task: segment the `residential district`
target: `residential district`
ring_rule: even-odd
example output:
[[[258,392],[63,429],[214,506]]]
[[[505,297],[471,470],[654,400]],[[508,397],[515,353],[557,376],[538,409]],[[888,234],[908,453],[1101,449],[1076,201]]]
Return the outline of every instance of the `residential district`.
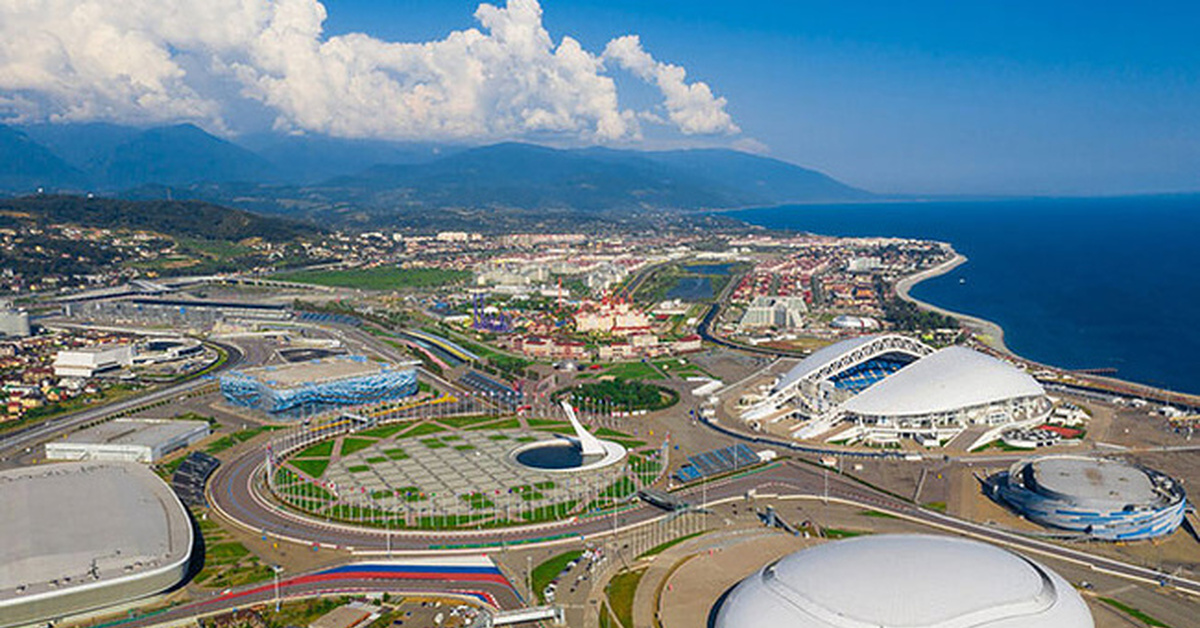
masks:
[[[333,233],[285,243],[243,241],[235,249],[143,232],[18,225],[4,231],[6,303],[0,309],[0,366],[5,404],[0,424],[0,626],[308,626],[321,627],[563,625],[576,627],[911,626],[1191,626],[1200,592],[1200,539],[1186,489],[1200,480],[1193,435],[1200,399],[1088,372],[1071,372],[1011,355],[989,324],[930,310],[907,297],[907,287],[965,261],[948,243],[898,238],[845,238],[744,229],[627,234]],[[46,250],[60,265],[31,263]]]

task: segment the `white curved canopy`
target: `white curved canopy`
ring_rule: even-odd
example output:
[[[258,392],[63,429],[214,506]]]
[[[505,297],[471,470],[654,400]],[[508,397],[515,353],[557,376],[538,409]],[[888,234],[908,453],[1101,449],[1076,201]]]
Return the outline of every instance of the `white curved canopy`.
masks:
[[[757,628],[763,626],[802,628],[1093,628],[1092,618],[1080,596],[1062,577],[1023,557],[994,546],[952,537],[917,535],[880,535],[835,542],[794,553],[750,576],[733,589],[717,613],[716,628]]]
[[[1028,374],[1006,363],[976,351],[958,346],[949,346],[917,361],[865,390],[842,405],[844,411],[865,416],[905,416],[926,415],[947,412],[1019,398],[1045,395],[1045,389]]]
[[[802,380],[829,368],[840,361],[846,361],[845,365],[828,374],[830,376],[855,364],[863,362],[872,357],[893,351],[900,351],[918,358],[933,353],[932,349],[916,340],[896,334],[876,334],[847,339],[824,347],[814,352],[791,369],[774,388],[774,392],[783,391]],[[843,360],[861,349],[868,349],[852,360]]]

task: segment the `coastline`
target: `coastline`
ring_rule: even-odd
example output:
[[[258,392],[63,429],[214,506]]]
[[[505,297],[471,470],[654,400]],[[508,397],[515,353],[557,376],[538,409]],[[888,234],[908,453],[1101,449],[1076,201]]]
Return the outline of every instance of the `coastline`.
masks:
[[[1017,357],[1005,344],[1003,328],[992,321],[943,308],[912,297],[910,291],[916,285],[924,281],[946,274],[968,261],[967,257],[955,251],[953,258],[934,267],[899,279],[893,286],[898,297],[915,305],[920,308],[956,318],[972,331],[981,342],[1006,355]]]

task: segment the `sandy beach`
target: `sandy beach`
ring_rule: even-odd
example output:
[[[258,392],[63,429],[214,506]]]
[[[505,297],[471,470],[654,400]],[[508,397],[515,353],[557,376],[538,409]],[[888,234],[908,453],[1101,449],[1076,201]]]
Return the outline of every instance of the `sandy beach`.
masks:
[[[968,261],[967,257],[955,252],[954,257],[937,266],[905,277],[896,282],[895,289],[897,296],[914,304],[921,308],[957,318],[966,326],[973,331],[978,339],[996,350],[1009,355],[1013,355],[1004,342],[1004,331],[1000,326],[988,320],[949,310],[914,298],[909,294],[912,287],[923,281],[946,274],[960,265]]]

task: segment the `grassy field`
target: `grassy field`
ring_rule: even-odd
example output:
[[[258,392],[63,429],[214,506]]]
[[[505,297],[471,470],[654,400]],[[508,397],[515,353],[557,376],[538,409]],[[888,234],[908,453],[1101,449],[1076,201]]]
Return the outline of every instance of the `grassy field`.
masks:
[[[268,431],[272,431],[279,428],[275,426],[262,426],[254,428],[236,431],[228,434],[208,444],[205,448],[205,452],[211,454],[216,454],[252,439],[262,433]]]
[[[607,588],[607,596],[611,607],[619,622],[626,628],[634,628],[633,617],[632,618],[634,596],[640,582],[646,571],[646,567],[637,570],[621,572],[612,578]]]
[[[207,588],[222,588],[240,586],[269,579],[272,575],[271,569],[265,565],[241,543],[231,540],[227,533],[212,521],[197,516],[197,520],[205,545],[205,556],[204,567],[196,577],[195,582]]]
[[[629,362],[615,365],[606,370],[603,374],[615,377],[620,379],[631,380],[663,379],[663,375],[651,364],[640,362]]]
[[[583,552],[577,550],[563,553],[555,556],[535,567],[532,574],[532,585],[538,600],[544,603],[543,591],[550,581],[557,577],[570,561],[579,558]]]
[[[402,288],[427,288],[453,285],[461,283],[471,276],[471,272],[425,268],[412,268],[406,269],[389,266],[382,266],[366,269],[303,271],[273,275],[270,279],[335,287],[341,287],[371,290],[392,290]]]
[[[637,558],[651,557],[661,553],[667,549],[688,540],[699,536],[706,533],[706,529],[664,542],[648,550]]]
[[[1168,625],[1145,613],[1136,608],[1130,606],[1112,598],[1104,597],[1099,597],[1100,601],[1151,627],[1162,628],[1170,628]]]

